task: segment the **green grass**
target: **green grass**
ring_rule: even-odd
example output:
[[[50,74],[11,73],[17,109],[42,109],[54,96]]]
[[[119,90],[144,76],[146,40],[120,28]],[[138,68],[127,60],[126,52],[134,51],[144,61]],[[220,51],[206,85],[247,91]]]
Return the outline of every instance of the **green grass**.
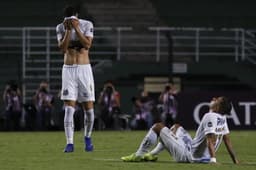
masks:
[[[144,131],[97,131],[93,133],[93,140],[95,147],[95,151],[91,153],[84,152],[83,147],[82,132],[75,132],[75,152],[67,154],[62,152],[65,144],[64,132],[0,132],[0,170],[143,170],[141,169],[150,170],[183,170],[187,169],[192,170],[198,170],[203,169],[211,170],[215,169],[224,170],[230,169],[235,170],[256,170],[256,147],[255,143],[256,139],[256,131],[233,131],[231,134],[233,145],[238,156],[242,163],[238,166],[233,164],[223,144],[217,153],[217,160],[222,164],[218,165],[175,163],[165,150],[159,157],[159,162],[126,163],[121,161],[119,157],[130,154],[135,151],[146,132]]]

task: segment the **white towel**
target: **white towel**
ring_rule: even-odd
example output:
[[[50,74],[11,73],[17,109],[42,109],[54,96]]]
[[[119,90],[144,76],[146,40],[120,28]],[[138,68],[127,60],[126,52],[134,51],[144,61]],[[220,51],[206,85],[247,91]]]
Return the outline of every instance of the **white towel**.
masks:
[[[79,19],[75,16],[69,16],[71,17],[66,17],[65,16],[64,21],[70,19]]]

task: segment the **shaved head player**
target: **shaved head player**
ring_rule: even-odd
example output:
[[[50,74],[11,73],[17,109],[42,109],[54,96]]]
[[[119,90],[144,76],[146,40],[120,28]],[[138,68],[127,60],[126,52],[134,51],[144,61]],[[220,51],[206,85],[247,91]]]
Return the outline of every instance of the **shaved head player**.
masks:
[[[74,144],[73,137],[74,133],[73,114],[74,116],[76,102],[82,103],[82,105],[84,112],[84,133],[85,151],[93,151],[93,147],[91,139],[91,135],[93,127],[94,121],[94,105],[95,97],[94,86],[94,82],[92,70],[90,63],[89,56],[89,50],[92,44],[93,36],[93,24],[89,21],[78,18],[78,11],[75,7],[71,6],[67,6],[64,10],[64,20],[62,23],[58,24],[56,28],[58,44],[59,47],[64,54],[64,64],[62,70],[62,82],[61,99],[64,101],[65,109],[64,126],[67,144],[63,152],[74,152]]]

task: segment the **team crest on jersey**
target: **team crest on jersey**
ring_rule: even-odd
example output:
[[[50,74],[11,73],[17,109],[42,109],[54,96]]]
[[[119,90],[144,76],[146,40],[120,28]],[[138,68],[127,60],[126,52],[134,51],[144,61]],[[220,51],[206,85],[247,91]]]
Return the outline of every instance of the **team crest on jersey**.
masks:
[[[213,126],[212,122],[208,122],[207,126],[210,127],[212,127]]]
[[[83,97],[88,97],[88,95],[85,91],[83,94]]]
[[[70,93],[69,92],[68,89],[64,89],[63,91],[63,95],[66,96]]]
[[[90,28],[90,32],[93,33],[93,28]]]

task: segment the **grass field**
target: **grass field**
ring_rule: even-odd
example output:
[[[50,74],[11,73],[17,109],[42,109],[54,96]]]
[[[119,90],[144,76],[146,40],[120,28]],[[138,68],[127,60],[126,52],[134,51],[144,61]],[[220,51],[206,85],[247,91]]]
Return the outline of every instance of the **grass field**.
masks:
[[[175,163],[165,150],[159,157],[159,162],[126,163],[121,161],[120,157],[131,153],[135,151],[146,132],[142,131],[97,131],[93,133],[93,140],[95,147],[95,151],[90,153],[84,152],[83,147],[82,132],[75,132],[75,152],[67,154],[62,152],[65,144],[64,132],[0,132],[0,170],[143,170],[141,169],[150,170],[183,170],[187,169],[192,170],[198,170],[203,169],[211,170],[215,169],[224,170],[230,169],[235,170],[256,170],[256,131],[233,131],[231,134],[233,145],[238,156],[241,161],[241,165],[234,165],[225,149],[223,144],[217,153],[217,160],[222,164],[218,165],[197,164]]]

